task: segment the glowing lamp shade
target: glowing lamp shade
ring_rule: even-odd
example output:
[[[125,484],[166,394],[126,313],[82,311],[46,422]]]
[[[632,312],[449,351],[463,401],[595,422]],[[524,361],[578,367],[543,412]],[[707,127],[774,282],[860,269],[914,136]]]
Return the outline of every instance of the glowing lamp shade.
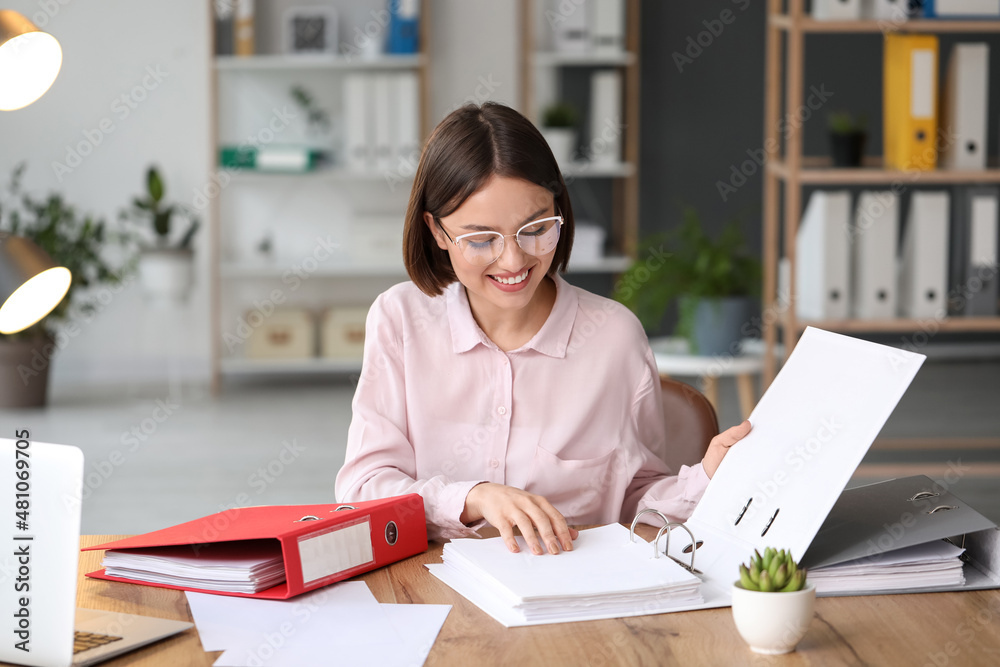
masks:
[[[56,266],[48,254],[27,238],[0,234],[0,334],[10,334],[23,330],[38,322],[47,315],[62,301],[69,289],[72,277],[68,269]]]
[[[27,106],[42,96],[54,82],[61,67],[62,51],[58,41],[52,36],[39,30],[24,16],[12,10],[0,10],[0,110],[11,111]]]

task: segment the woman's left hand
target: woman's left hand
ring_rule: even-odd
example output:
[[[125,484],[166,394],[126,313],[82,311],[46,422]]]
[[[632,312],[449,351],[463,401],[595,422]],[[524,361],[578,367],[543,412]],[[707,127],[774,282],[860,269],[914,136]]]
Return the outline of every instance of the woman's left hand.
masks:
[[[748,419],[740,424],[730,428],[714,437],[711,441],[708,449],[702,461],[703,467],[708,477],[712,478],[730,448],[749,433],[752,427]]]

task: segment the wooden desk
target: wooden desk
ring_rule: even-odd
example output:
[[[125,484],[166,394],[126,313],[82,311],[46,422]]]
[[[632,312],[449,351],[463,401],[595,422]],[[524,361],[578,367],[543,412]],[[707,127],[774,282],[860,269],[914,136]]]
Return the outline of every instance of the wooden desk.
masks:
[[[429,656],[426,665],[606,665],[911,665],[915,666],[1000,665],[1000,591],[817,599],[814,622],[796,652],[782,656],[758,656],[750,651],[736,631],[729,608],[609,620],[506,629],[427,572],[422,564],[440,561],[441,544],[432,544],[428,552],[360,577],[381,602],[450,604],[454,605]],[[83,578],[82,573],[98,569],[102,552],[82,552],[78,596],[80,606],[191,621],[183,592]],[[106,663],[113,666],[209,666],[221,653],[204,653],[194,628],[178,636]],[[102,543],[116,536],[84,536],[84,545]]]

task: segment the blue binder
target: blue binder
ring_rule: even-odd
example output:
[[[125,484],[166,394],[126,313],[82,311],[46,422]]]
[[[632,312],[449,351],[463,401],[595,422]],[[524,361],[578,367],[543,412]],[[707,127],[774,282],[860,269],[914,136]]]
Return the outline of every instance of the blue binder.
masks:
[[[420,0],[390,0],[388,4],[390,15],[389,28],[386,47],[386,52],[392,54],[414,54],[418,52],[419,46],[419,17]]]

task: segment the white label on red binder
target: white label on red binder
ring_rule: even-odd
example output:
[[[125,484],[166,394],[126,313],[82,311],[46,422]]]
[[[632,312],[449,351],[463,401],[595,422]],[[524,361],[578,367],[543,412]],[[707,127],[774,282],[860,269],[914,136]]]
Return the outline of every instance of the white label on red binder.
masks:
[[[324,532],[311,534],[300,539],[299,546],[303,584],[308,585],[317,581],[370,563],[374,561],[370,532],[370,524],[367,517],[349,525],[340,524]]]

